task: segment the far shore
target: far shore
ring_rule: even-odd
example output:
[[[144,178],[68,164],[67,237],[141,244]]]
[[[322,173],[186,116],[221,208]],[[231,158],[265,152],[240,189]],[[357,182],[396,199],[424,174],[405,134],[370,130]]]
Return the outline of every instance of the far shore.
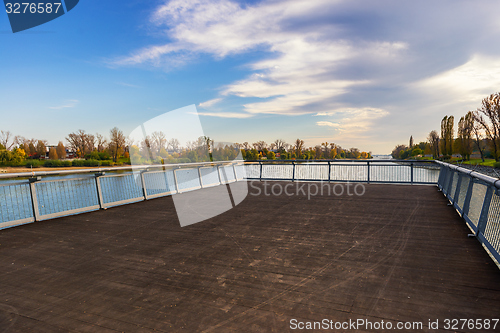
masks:
[[[34,173],[42,171],[53,171],[72,170],[74,171],[90,169],[96,169],[99,167],[45,167],[33,168],[33,169],[25,167],[0,167],[0,173],[19,173],[34,172]]]

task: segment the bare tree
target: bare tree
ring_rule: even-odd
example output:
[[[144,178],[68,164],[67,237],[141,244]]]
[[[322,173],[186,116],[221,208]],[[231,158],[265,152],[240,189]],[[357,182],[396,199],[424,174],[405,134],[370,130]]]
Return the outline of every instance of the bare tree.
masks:
[[[243,149],[248,150],[250,149],[250,146],[248,142],[244,142],[242,145]]]
[[[123,152],[125,147],[125,143],[126,139],[122,131],[120,130],[116,127],[114,127],[114,128],[110,130],[110,138],[109,149],[112,155],[114,163],[115,162],[116,162],[118,158]]]
[[[430,132],[428,136],[428,140],[431,148],[432,153],[434,157],[434,158],[438,158],[440,154],[439,153],[439,136],[437,132],[437,131],[434,130]]]
[[[257,142],[252,144],[255,149],[259,151],[261,151],[265,149],[266,147],[267,149],[267,143],[263,141],[259,141]]]
[[[4,130],[0,131],[0,144],[4,146],[7,150],[11,150],[12,146],[15,144],[16,140],[16,139],[10,131],[2,131]]]
[[[493,151],[495,160],[498,161],[499,157],[498,150],[500,131],[500,93],[492,94],[486,98],[483,99],[481,107],[477,109],[474,113],[474,122],[477,122],[484,131],[485,134],[488,139]]]
[[[69,147],[74,151],[81,157],[86,156],[84,155],[89,154],[95,149],[95,139],[94,135],[85,133],[85,130],[79,130],[75,133],[70,133],[66,139],[69,143]]]
[[[98,133],[95,136],[95,144],[98,152],[102,152],[106,149],[107,145],[107,139],[102,135]]]
[[[285,149],[286,142],[285,141],[281,139],[278,139],[274,141],[274,143],[278,152],[279,152]]]
[[[168,141],[165,135],[162,131],[156,131],[151,134],[151,147],[157,154],[161,149],[166,147]]]
[[[474,143],[480,154],[482,162],[484,162],[485,161],[484,156],[484,152],[486,148],[484,143],[483,142],[482,125],[475,121],[474,115],[474,111],[470,111],[468,112],[473,114],[472,131],[473,139]]]
[[[179,141],[176,139],[174,138],[168,141],[168,147],[171,151],[178,152],[180,145]]]
[[[296,139],[294,147],[297,158],[301,155],[304,148],[304,141],[300,139]]]

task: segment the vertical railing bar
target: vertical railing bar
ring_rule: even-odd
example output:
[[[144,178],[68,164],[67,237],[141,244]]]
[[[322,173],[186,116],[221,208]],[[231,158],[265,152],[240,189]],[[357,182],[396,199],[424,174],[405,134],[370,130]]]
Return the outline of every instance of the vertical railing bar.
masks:
[[[448,199],[452,198],[451,197],[451,190],[453,182],[453,180],[455,176],[455,172],[450,169],[450,173],[448,182],[447,187],[446,194]]]
[[[474,180],[475,179],[469,176],[466,177],[469,177],[469,182],[467,192],[465,198],[464,205],[462,211],[462,217],[467,216],[468,216],[469,212],[471,199],[472,195]]]
[[[102,189],[100,181],[100,176],[104,175],[104,173],[96,173],[95,176],[95,181],[97,194],[99,206],[100,209],[105,209],[103,200]]]
[[[367,182],[370,183],[370,163],[371,162],[367,161]]]
[[[32,205],[34,221],[39,221],[40,219],[40,215],[38,203],[36,189],[36,185],[35,187],[36,182],[41,180],[41,177],[31,177],[29,179],[30,193]]]
[[[205,188],[204,187],[202,178],[201,167],[198,167],[198,171],[200,186],[201,188]]]
[[[460,191],[461,183],[462,179],[462,175],[461,173],[457,173],[458,178],[456,187],[455,192],[453,198],[453,204],[459,205],[458,204],[458,199]]]
[[[488,220],[488,215],[491,201],[492,197],[494,191],[492,186],[488,186],[487,189],[481,211],[481,214],[478,223],[476,235],[479,239],[479,235],[484,235],[484,231]]]
[[[220,171],[220,169],[219,165],[217,165],[217,169],[219,180],[219,184],[222,185],[222,179]]]
[[[174,183],[176,189],[176,193],[179,194],[180,192],[179,188],[177,175],[176,172],[176,171],[181,168],[177,167],[175,168],[173,168]]]
[[[331,163],[332,162],[328,161],[328,182],[331,182]]]
[[[259,180],[262,181],[263,171],[263,165],[261,161],[259,161],[260,173],[260,175]]]
[[[295,163],[296,162],[292,161],[292,165],[293,169],[292,174],[292,182],[296,181],[295,180],[295,176],[296,168]]]
[[[414,181],[414,164],[412,161],[410,165],[411,167],[411,185],[413,185]]]
[[[141,171],[140,175],[141,179],[141,183],[143,191],[144,200],[148,200],[147,188],[146,187],[145,176],[146,171]]]
[[[236,183],[238,180],[238,178],[235,165],[234,163],[232,165],[233,171],[235,178]]]

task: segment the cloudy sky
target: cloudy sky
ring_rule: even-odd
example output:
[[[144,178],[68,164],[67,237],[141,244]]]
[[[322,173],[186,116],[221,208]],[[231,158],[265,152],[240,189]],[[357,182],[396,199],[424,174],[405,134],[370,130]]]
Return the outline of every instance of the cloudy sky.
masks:
[[[141,124],[166,112],[195,104],[205,133],[218,141],[245,142],[304,139],[309,147],[326,141],[379,154],[389,153],[396,144],[407,142],[411,134],[417,142],[425,140],[429,130],[438,129],[443,115],[454,115],[456,120],[479,106],[482,98],[500,90],[500,24],[497,1],[388,1],[316,0],[278,1],[182,0],[160,1],[117,0],[85,0],[61,18],[24,32],[12,34],[6,14],[0,16],[0,102],[0,128],[22,136],[46,139],[55,143],[77,129],[106,134],[116,125],[127,134]]]

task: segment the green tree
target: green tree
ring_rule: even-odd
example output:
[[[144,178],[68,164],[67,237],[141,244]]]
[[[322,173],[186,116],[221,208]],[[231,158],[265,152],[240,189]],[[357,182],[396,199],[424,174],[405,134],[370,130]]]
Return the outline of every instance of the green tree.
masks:
[[[469,111],[465,116],[461,117],[458,123],[458,131],[457,146],[459,154],[465,159],[469,160],[472,153],[472,134],[474,123],[473,114]]]

